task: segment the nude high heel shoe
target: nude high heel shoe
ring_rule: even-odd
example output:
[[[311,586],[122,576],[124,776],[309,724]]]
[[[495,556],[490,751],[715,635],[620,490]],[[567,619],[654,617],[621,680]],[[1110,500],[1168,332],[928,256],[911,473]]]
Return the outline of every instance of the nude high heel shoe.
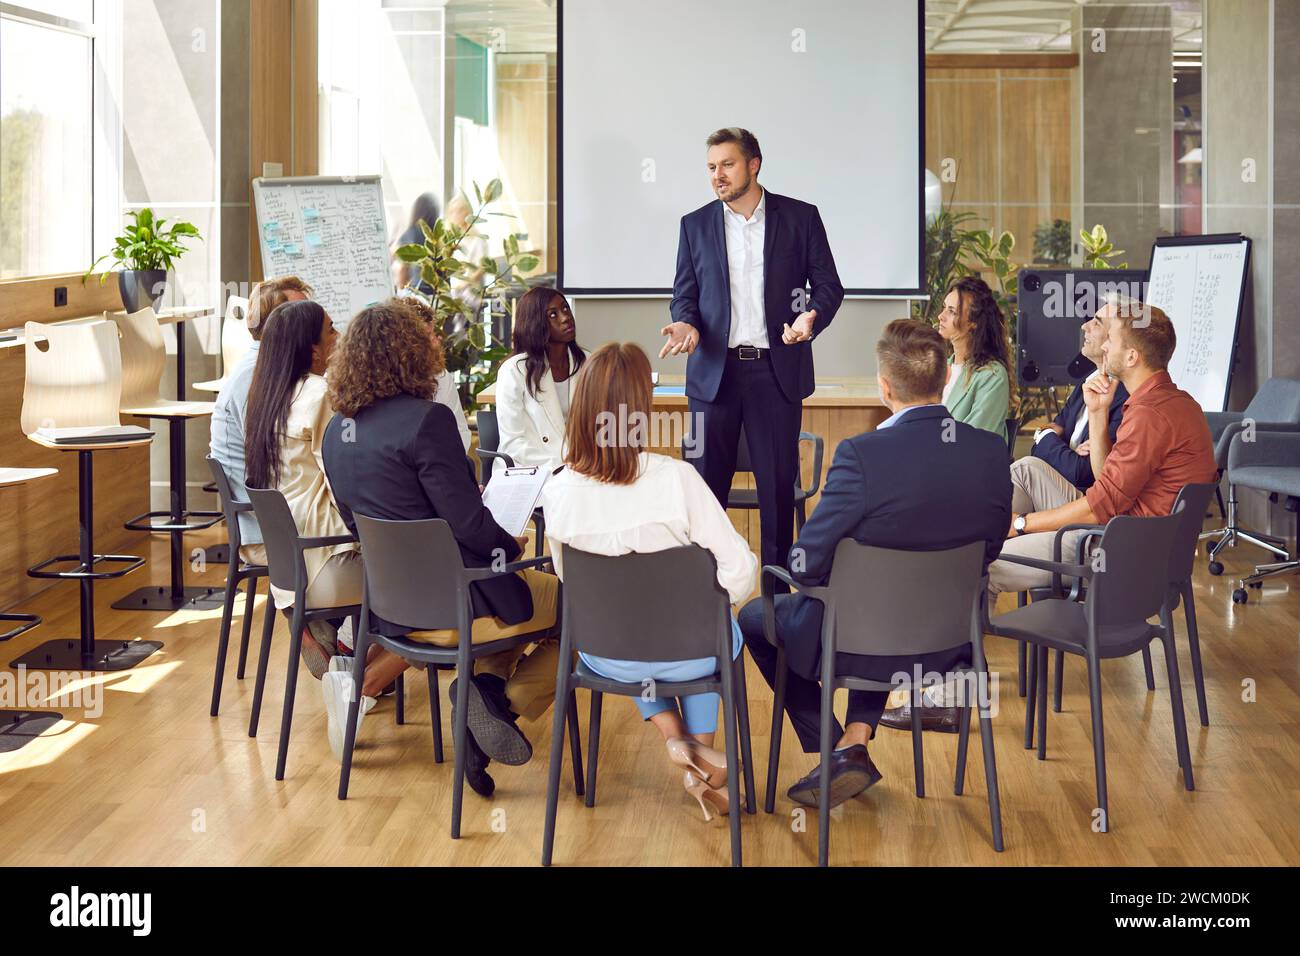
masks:
[[[716,811],[719,816],[726,816],[729,812],[729,798],[726,790],[713,789],[688,769],[684,774],[684,785],[687,793],[694,797],[699,803],[706,823],[711,821],[710,806]]]
[[[726,755],[691,738],[680,737],[668,739],[666,745],[669,757],[672,762],[693,772],[702,781],[715,790],[725,787],[727,780]]]

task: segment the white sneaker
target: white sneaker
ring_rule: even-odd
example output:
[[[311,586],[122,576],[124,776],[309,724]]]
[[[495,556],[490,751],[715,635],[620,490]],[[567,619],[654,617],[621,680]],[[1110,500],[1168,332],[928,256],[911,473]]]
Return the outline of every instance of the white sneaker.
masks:
[[[339,672],[344,673],[351,677],[353,666],[353,658],[342,655],[338,655],[330,659],[329,672]],[[378,702],[378,698],[362,695],[361,715],[367,713],[373,709]],[[346,710],[343,718],[346,720]]]

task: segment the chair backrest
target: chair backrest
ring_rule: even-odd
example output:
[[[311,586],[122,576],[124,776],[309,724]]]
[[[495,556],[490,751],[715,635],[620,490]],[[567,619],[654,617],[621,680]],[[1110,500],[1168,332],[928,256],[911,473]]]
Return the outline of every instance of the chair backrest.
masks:
[[[221,508],[225,518],[228,531],[230,552],[232,556],[236,556],[242,543],[240,526],[235,507],[235,496],[224,468],[218,460],[211,456],[207,456],[207,460],[219,498]]]
[[[982,540],[944,551],[903,551],[864,545],[852,539],[843,539],[837,546],[829,582],[834,597],[837,652],[881,656],[912,655],[948,649],[971,642],[982,585],[985,544]]]
[[[1217,487],[1214,483],[1186,484],[1180,491],[1171,514],[1179,517],[1178,529],[1173,542],[1169,567],[1169,578],[1171,583],[1180,584],[1190,578],[1198,551],[1199,538],[1203,525],[1204,516]]]
[[[1269,378],[1261,387],[1249,403],[1244,413],[1246,417],[1259,422],[1300,424],[1300,381],[1282,378]]]
[[[273,585],[287,591],[295,591],[300,565],[305,586],[305,564],[296,543],[300,536],[295,520],[286,500],[280,491],[273,489],[257,489],[249,487],[248,492],[263,538],[267,553],[268,577]]]
[[[252,344],[253,340],[246,323],[249,305],[249,299],[233,296],[228,299],[222,327],[222,345],[223,375],[229,375]]]
[[[115,322],[120,334],[122,377],[121,408],[126,409],[159,404],[160,398],[160,385],[166,362],[166,348],[156,314],[151,306],[135,313],[106,313],[106,317]]]
[[[21,424],[22,431],[28,435],[43,427],[120,426],[119,413],[122,377],[117,327],[113,323],[98,321],[64,325],[46,325],[30,322],[24,326],[26,369]]]
[[[1015,456],[1015,443],[1020,427],[1020,421],[1019,417],[1005,419],[1006,436],[1010,455],[1013,461]]]
[[[1090,580],[1086,603],[1087,614],[1098,628],[1140,625],[1159,612],[1165,601],[1171,578],[1169,572],[1174,541],[1183,518],[1182,514],[1157,517],[1117,516],[1107,524],[1099,545],[1090,558],[1094,573]]]
[[[497,451],[499,447],[499,434],[496,410],[482,407],[476,414],[476,420],[478,436],[478,447],[486,451]]]
[[[416,630],[458,628],[460,607],[468,598],[462,582],[463,560],[449,524],[443,518],[399,521],[374,518],[353,512],[364,561],[369,612],[389,622]]]
[[[575,650],[611,659],[635,661],[677,661],[719,656],[720,651],[731,654],[729,597],[716,581],[716,563],[711,553],[695,545],[648,553],[633,553],[613,557],[592,554],[563,545],[562,566],[564,574],[563,627]]]

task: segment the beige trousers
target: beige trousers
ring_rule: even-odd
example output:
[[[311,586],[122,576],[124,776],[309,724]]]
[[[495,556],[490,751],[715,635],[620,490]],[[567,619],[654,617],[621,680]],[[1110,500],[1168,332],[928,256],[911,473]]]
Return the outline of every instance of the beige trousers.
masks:
[[[1041,459],[1028,457],[1017,460],[1011,467],[1013,514],[1050,510],[1078,500],[1083,494],[1058,472]],[[1005,591],[1015,592],[1050,586],[1050,573],[999,560],[989,566],[990,609],[996,595]],[[1054,531],[1013,536],[1005,542],[1001,553],[1047,560],[1053,560]],[[1061,561],[1073,564],[1080,532],[1070,532],[1065,535],[1062,545]]]

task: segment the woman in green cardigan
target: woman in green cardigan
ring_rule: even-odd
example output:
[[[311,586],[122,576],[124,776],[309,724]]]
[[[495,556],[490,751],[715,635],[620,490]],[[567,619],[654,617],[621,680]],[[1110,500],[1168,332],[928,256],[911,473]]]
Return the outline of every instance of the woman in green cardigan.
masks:
[[[939,332],[952,348],[949,376],[943,395],[943,402],[955,420],[996,433],[1007,440],[1006,423],[1011,414],[1010,350],[1003,315],[988,285],[977,276],[967,276],[955,281],[948,291],[938,323]]]

